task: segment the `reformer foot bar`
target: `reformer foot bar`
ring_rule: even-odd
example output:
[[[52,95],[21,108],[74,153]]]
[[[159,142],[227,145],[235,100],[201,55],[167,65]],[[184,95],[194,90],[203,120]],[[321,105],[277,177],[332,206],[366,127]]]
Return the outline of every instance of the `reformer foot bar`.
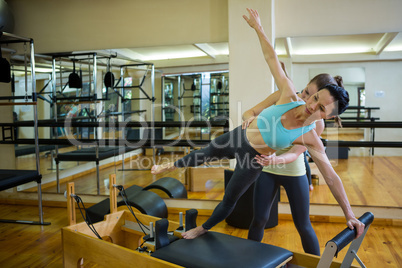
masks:
[[[190,210],[186,212],[186,221],[184,225],[181,217],[179,223],[138,213],[131,214],[127,211],[117,211],[116,199],[117,193],[112,181],[110,185],[111,214],[104,216],[106,220],[93,224],[102,239],[98,239],[85,223],[75,223],[75,205],[71,194],[75,191],[69,183],[67,195],[67,203],[70,222],[70,226],[62,228],[62,237],[64,261],[64,267],[76,267],[78,262],[82,264],[100,264],[104,266],[131,267],[134,263],[138,267],[182,267],[199,268],[248,267],[252,268],[265,267],[309,267],[357,267],[352,265],[353,258],[357,259],[361,267],[364,267],[362,261],[357,258],[357,252],[374,218],[373,213],[367,212],[358,219],[365,224],[365,230],[362,236],[355,240],[355,231],[347,228],[328,242],[322,257],[308,254],[293,252],[279,247],[211,231],[195,239],[181,239],[181,232],[196,227],[197,210]],[[351,242],[349,250],[342,263],[333,260],[334,256]],[[150,227],[148,231],[140,230],[139,222]]]

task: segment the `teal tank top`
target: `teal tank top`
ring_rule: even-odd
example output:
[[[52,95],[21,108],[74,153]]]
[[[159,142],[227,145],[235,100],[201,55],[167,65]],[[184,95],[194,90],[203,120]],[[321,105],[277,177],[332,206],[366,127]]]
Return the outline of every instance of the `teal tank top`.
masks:
[[[275,105],[269,107],[265,109],[258,115],[257,120],[257,126],[260,132],[265,143],[271,148],[275,150],[279,150],[285,148],[289,146],[300,136],[306,133],[315,127],[315,122],[309,125],[294,129],[289,130],[283,127],[281,120],[282,115],[288,111],[306,103],[303,101],[297,101],[295,102],[290,102],[285,104]]]

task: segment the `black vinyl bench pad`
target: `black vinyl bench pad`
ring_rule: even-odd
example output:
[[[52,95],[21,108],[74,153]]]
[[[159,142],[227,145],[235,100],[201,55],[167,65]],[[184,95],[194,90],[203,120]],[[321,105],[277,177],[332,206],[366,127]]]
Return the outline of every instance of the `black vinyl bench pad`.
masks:
[[[93,147],[91,148],[85,148],[74,151],[58,154],[57,157],[56,161],[97,161],[106,159],[110,157],[119,155],[123,152],[128,152],[139,148],[134,147],[130,148],[131,147],[99,147],[98,150],[98,157],[96,157],[96,149],[97,148]]]
[[[0,191],[1,191],[14,187],[33,181],[40,183],[41,181],[42,176],[35,170],[12,170],[0,169]]]
[[[36,150],[35,145],[21,145],[15,147],[15,155],[16,157],[25,155],[34,154],[35,154]],[[56,146],[57,145],[39,145],[39,152],[42,152],[55,150]],[[59,145],[58,148],[68,147],[68,145]]]
[[[226,267],[235,268],[268,268],[275,267],[291,257],[293,253],[285,249],[271,245],[215,232],[210,231],[205,234],[195,239],[180,239],[166,246],[156,250],[152,255],[153,257],[186,267],[197,268],[222,268]]]

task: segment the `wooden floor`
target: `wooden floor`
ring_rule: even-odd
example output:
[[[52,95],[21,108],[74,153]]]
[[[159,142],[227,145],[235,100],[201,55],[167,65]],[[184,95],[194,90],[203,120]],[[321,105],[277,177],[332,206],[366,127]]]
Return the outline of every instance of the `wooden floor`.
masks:
[[[44,219],[51,222],[50,226],[36,226],[0,223],[0,267],[62,267],[62,254],[60,228],[67,225],[66,208],[44,207]],[[402,207],[402,181],[399,176],[402,172],[402,157],[376,157],[351,157],[336,162],[334,168],[342,179],[351,204],[360,206]],[[367,267],[402,267],[402,226],[372,225],[359,251],[359,256]],[[117,173],[117,183],[126,187],[136,184],[140,186],[145,186],[162,177],[169,176],[186,183],[185,170],[177,170],[171,173],[154,176],[150,174],[149,170],[141,171],[119,171],[121,164],[101,169],[101,193],[108,195],[107,185],[109,174]],[[280,219],[279,225],[265,231],[263,242],[283,247],[293,251],[302,252],[301,242],[292,221],[284,219]],[[32,220],[37,220],[37,208],[32,206],[6,205],[0,205],[0,218]],[[345,227],[345,223],[334,223],[312,222],[318,237],[322,253],[326,242]],[[198,199],[211,199],[218,200],[222,198],[224,188],[222,180],[212,178],[207,184],[205,192],[189,192],[189,198]],[[74,179],[76,193],[96,194],[96,177],[94,172]],[[326,185],[316,185],[310,195],[311,203],[335,204],[335,201]],[[223,222],[216,226],[212,230],[246,238],[247,230],[234,228]],[[149,158],[142,157],[125,164],[125,168],[135,168],[137,164],[149,162]],[[41,168],[48,170],[50,165],[50,159],[41,156]],[[53,185],[43,185],[44,192],[55,192],[57,188]],[[30,165],[29,156],[19,163],[24,166]],[[286,202],[286,195],[282,189],[281,194],[281,200]],[[163,157],[174,159],[178,155],[163,155]],[[177,221],[177,215],[169,215],[169,219]],[[205,221],[205,217],[198,217],[199,224]],[[66,189],[65,182],[61,187],[61,193]],[[341,252],[338,259],[342,259],[345,254]],[[81,220],[81,214],[76,217]],[[77,163],[68,163],[74,165]]]
[[[19,224],[0,223],[0,267],[4,268],[25,267],[62,267],[61,228],[68,224],[66,208],[44,207],[44,219],[52,224],[48,226],[38,226]],[[402,267],[402,227],[373,225],[371,226],[358,254],[367,267]],[[302,252],[301,242],[292,221],[286,220],[280,220],[278,226],[270,229],[266,229],[263,242],[286,248],[292,251]],[[38,211],[36,207],[16,205],[0,205],[0,218],[32,220],[37,220]],[[322,253],[326,242],[346,227],[342,223],[323,223],[313,222],[313,227],[317,233]],[[216,226],[211,230],[240,237],[247,238],[247,230],[240,229],[229,226],[224,221]],[[199,216],[197,220],[198,225],[205,221],[207,217]],[[177,222],[177,214],[169,215],[169,219]],[[346,252],[341,251],[337,260],[342,260]],[[77,210],[77,218],[80,222],[82,218]]]

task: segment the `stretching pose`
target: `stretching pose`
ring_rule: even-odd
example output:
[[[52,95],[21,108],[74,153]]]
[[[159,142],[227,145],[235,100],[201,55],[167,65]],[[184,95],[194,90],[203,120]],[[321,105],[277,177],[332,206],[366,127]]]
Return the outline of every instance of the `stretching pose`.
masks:
[[[281,185],[285,188],[288,197],[294,223],[300,235],[304,251],[311,254],[320,255],[320,250],[317,237],[312,227],[309,216],[309,195],[307,173],[308,163],[305,163],[305,158],[304,154],[306,147],[299,145],[295,145],[280,150],[270,156],[256,156],[258,162],[264,166],[263,171],[258,178],[254,186],[253,203],[253,212],[254,216],[249,228],[248,239],[259,241],[263,238],[265,226],[269,219],[271,207]],[[302,100],[307,101],[309,97],[328,84],[342,86],[342,77],[338,76],[333,77],[328,74],[319,74],[312,79],[301,93],[297,94]],[[247,127],[250,118],[258,116],[265,108],[275,104],[279,97],[278,91],[257,105],[243,114],[243,128]],[[315,131],[319,137],[324,129],[323,120],[316,121]]]
[[[270,155],[283,148],[296,144],[307,146],[311,155],[324,177],[337,201],[340,205],[346,218],[347,224],[351,229],[357,228],[357,236],[361,235],[364,229],[364,224],[357,220],[351,208],[341,181],[333,169],[325,153],[323,145],[314,129],[316,120],[327,118],[333,118],[336,114],[340,114],[347,108],[349,99],[346,91],[341,87],[329,85],[315,94],[305,104],[297,95],[293,84],[286,76],[280,65],[277,55],[262,29],[255,28],[260,39],[264,39],[264,45],[270,47],[269,52],[266,57],[270,70],[280,91],[280,95],[277,105],[269,107],[261,112],[256,119],[252,121],[245,130],[240,126],[216,138],[205,148],[194,151],[175,162],[171,162],[153,166],[151,172],[155,174],[183,167],[196,166],[214,159],[235,158],[237,163],[231,179],[226,188],[224,198],[215,209],[209,219],[202,225],[183,233],[183,238],[190,239],[198,237],[223,220],[231,213],[238,199],[258,177],[262,170],[262,165],[254,158],[258,155]],[[248,9],[251,16],[255,21],[258,17],[252,17],[257,12]],[[252,20],[245,17],[251,27]]]

